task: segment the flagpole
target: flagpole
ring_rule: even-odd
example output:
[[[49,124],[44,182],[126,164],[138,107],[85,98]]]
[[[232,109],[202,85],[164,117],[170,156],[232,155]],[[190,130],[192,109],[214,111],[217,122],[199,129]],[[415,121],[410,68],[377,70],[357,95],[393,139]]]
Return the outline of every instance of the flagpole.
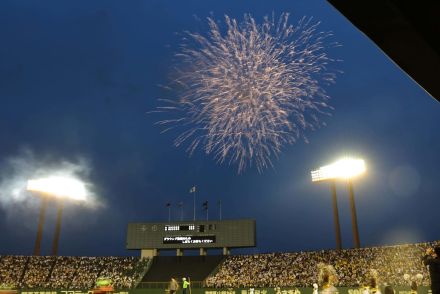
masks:
[[[196,221],[196,186],[193,186],[190,190],[190,191],[188,192],[193,193],[193,221]]]
[[[193,196],[194,196],[193,199],[194,199],[193,204],[193,221],[196,221],[196,205],[195,207],[196,199],[196,189],[194,189]]]
[[[219,217],[221,221],[222,219],[222,203],[220,199],[218,203],[219,205]]]
[[[209,207],[207,199],[202,205],[204,211],[205,209],[206,213],[206,219],[208,222],[208,211]]]

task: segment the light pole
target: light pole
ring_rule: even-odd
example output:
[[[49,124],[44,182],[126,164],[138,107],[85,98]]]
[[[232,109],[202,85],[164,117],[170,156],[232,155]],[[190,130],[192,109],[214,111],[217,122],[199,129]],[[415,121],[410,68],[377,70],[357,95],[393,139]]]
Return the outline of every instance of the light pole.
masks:
[[[358,228],[356,211],[352,181],[353,178],[365,172],[366,171],[364,160],[358,159],[344,158],[332,164],[322,167],[317,170],[311,172],[313,182],[327,181],[331,179],[332,183],[333,206],[335,222],[336,239],[337,247],[340,246],[340,233],[338,212],[337,210],[335,181],[338,179],[344,179],[348,180],[349,197],[351,210],[351,216],[353,236],[355,248],[360,248],[360,241]]]
[[[333,214],[335,231],[336,249],[338,250],[342,249],[341,233],[340,226],[338,209],[337,200],[336,188],[336,184],[335,180],[330,180],[331,191],[332,193]],[[319,170],[315,171],[312,171],[312,182],[325,181],[320,179],[320,178],[316,176],[319,174]]]
[[[61,222],[63,209],[64,205],[64,201],[61,199],[58,203],[57,215],[55,232],[52,247],[52,256],[57,256],[58,254],[58,249],[59,239],[61,227]]]
[[[348,179],[349,198],[350,202],[351,212],[352,228],[354,241],[355,245],[355,248],[360,248],[360,241],[358,228],[357,219],[357,218],[354,195],[353,186],[351,179]]]
[[[48,203],[48,199],[47,196],[41,196],[41,206],[40,210],[38,227],[36,239],[34,247],[34,255],[39,256],[41,251],[41,244],[43,229],[45,218],[46,211]]]
[[[335,181],[331,181],[332,198],[333,208],[334,222],[335,230],[336,242],[336,246],[337,250],[341,250],[342,248],[341,234],[339,218],[338,207],[337,202],[336,185]]]
[[[84,184],[76,179],[64,177],[53,176],[47,178],[28,180],[27,185],[27,190],[34,192],[40,195],[42,202],[40,212],[38,228],[34,251],[34,255],[41,255],[41,242],[46,210],[49,200],[54,198],[61,201],[58,206],[56,226],[52,248],[52,255],[58,255],[58,246],[61,227],[61,220],[63,208],[63,200],[66,199],[85,201],[87,192]]]

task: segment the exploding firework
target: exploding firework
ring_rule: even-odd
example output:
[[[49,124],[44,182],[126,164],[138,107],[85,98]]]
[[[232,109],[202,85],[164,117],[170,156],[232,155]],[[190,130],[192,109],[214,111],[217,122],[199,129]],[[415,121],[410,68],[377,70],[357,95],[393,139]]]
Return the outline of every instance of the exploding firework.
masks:
[[[228,162],[238,165],[238,173],[255,164],[259,172],[271,165],[273,156],[277,157],[284,145],[292,144],[302,137],[307,142],[304,131],[308,129],[313,130],[324,124],[319,121],[318,115],[326,113],[332,108],[327,104],[328,96],[322,86],[335,82],[335,71],[329,70],[328,66],[333,60],[327,55],[325,48],[334,44],[325,45],[330,34],[316,31],[319,23],[313,22],[311,18],[302,18],[295,27],[288,23],[289,13],[284,13],[278,18],[266,16],[260,25],[252,16],[245,14],[242,23],[225,15],[225,29],[212,18],[208,18],[209,32],[205,34],[186,32],[180,52],[175,56],[180,60],[171,88],[177,92],[178,100],[165,100],[166,106],[158,107],[158,111],[179,113],[177,117],[156,122],[166,127],[164,131],[177,127],[184,129],[174,141],[175,146],[188,145],[186,150],[191,154],[199,147],[212,156],[220,163]]]

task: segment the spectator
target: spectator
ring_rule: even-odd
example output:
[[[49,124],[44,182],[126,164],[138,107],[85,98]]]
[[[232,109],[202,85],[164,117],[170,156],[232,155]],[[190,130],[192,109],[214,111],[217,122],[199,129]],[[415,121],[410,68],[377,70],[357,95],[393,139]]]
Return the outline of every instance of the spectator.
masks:
[[[318,271],[318,281],[320,286],[321,284],[321,294],[334,294],[338,293],[338,291],[334,285],[336,284],[338,278],[335,270],[333,266],[327,264],[321,263],[319,263],[317,267]]]
[[[440,246],[437,245],[434,249],[430,248],[427,249],[426,252],[425,256],[423,257],[423,261],[426,266],[428,266],[431,280],[431,284],[432,294],[440,294]]]

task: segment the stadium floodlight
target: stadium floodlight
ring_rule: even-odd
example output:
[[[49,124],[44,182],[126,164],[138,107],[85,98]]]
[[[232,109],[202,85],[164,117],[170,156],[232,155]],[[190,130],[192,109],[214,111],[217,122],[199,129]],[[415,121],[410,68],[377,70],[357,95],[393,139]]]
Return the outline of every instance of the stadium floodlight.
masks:
[[[27,190],[40,194],[42,199],[37,235],[34,250],[34,255],[40,255],[42,234],[46,209],[48,204],[49,198],[53,198],[61,200],[58,206],[56,226],[52,249],[52,255],[56,256],[58,251],[58,247],[61,225],[61,220],[63,208],[63,200],[66,199],[84,201],[86,200],[87,191],[84,183],[76,179],[68,177],[52,176],[52,177],[28,180],[27,185]]]
[[[360,159],[344,158],[334,163],[326,166],[321,167],[317,170],[311,172],[313,182],[330,180],[333,179],[350,179],[364,173],[366,169],[364,160]]]
[[[30,191],[38,192],[42,194],[58,198],[66,198],[74,200],[86,200],[86,189],[84,183],[76,179],[67,177],[58,177],[53,176],[55,177],[51,177],[33,180],[28,180],[27,185],[27,190]]]
[[[324,166],[311,172],[312,180],[313,182],[332,181],[333,202],[335,217],[335,225],[337,222],[339,227],[339,223],[337,211],[336,196],[335,180],[340,179],[344,179],[348,180],[349,195],[350,201],[353,236],[355,245],[355,248],[360,248],[360,243],[356,211],[352,179],[366,171],[365,162],[361,159],[344,158],[334,163],[326,166]],[[340,239],[340,229],[336,227],[337,235]]]

